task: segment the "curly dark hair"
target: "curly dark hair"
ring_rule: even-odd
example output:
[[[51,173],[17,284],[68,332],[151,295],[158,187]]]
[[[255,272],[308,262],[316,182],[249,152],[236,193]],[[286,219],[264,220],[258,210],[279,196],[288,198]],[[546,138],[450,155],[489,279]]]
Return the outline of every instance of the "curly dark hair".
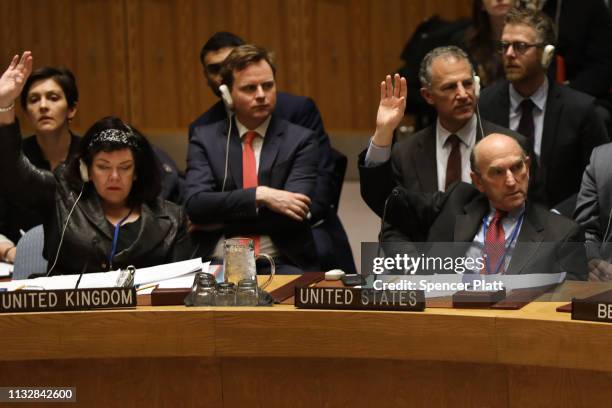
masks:
[[[138,177],[134,181],[127,200],[129,205],[154,204],[161,191],[161,181],[160,166],[156,156],[149,142],[137,129],[129,126],[116,117],[105,117],[93,124],[82,138],[77,156],[68,164],[66,179],[75,190],[80,189],[83,182],[80,175],[80,160],[84,162],[87,167],[91,166],[94,156],[101,151],[108,152],[129,148],[133,153],[135,165],[135,173]],[[113,129],[121,131],[126,137],[115,140],[109,140],[98,137],[102,131]]]

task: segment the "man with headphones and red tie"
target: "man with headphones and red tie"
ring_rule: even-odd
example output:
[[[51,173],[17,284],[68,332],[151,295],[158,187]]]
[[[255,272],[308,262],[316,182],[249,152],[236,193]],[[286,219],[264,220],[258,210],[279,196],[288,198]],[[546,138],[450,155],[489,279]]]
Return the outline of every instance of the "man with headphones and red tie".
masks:
[[[267,51],[257,46],[244,45],[235,48],[225,60],[222,70],[224,101],[232,107],[234,115],[229,119],[200,127],[189,141],[187,164],[187,212],[196,229],[195,238],[199,243],[199,255],[216,259],[223,258],[223,239],[238,236],[247,236],[254,241],[255,251],[271,255],[277,265],[277,273],[299,273],[320,268],[308,219],[309,209],[315,189],[318,163],[316,135],[310,130],[293,124],[273,114],[276,103],[275,68]]]
[[[387,202],[380,237],[380,247],[388,259],[413,253],[416,248],[420,254],[454,258],[466,257],[483,259],[485,263],[466,268],[475,274],[518,275],[567,272],[567,279],[586,280],[586,260],[582,234],[579,227],[574,221],[554,213],[528,198],[531,161],[529,155],[514,137],[496,131],[475,143],[468,160],[470,183],[460,181],[452,183],[443,191],[418,191],[398,182]],[[376,133],[394,129],[402,119],[405,105],[406,89],[404,80],[399,78],[393,85],[389,77],[381,86],[381,97],[377,116]],[[410,273],[455,273],[455,268],[445,270],[417,267],[411,268]],[[415,177],[411,165],[402,173],[407,177]],[[436,243],[453,243],[436,249]],[[406,273],[389,269],[390,273]]]
[[[547,79],[546,72],[554,54],[554,28],[551,19],[539,11],[521,8],[511,10],[507,15],[498,49],[502,56],[506,79],[486,88],[483,92],[480,103],[483,118],[519,132],[529,139],[536,161],[535,181],[530,193],[531,197],[551,208],[557,208],[561,213],[571,216],[575,203],[575,196],[579,189],[582,175],[594,147],[609,141],[603,121],[596,113],[594,98]]]

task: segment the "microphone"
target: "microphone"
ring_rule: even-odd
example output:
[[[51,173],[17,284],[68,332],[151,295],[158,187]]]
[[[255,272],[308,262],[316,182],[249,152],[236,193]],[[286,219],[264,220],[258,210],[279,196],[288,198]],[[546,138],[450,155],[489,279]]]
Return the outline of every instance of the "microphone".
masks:
[[[46,275],[47,277],[50,276],[56,265],[59,258],[60,251],[63,243],[65,233],[70,219],[82,195],[84,190],[85,182],[83,182],[80,192],[75,201],[71,209],[66,218],[66,220],[61,233],[60,239],[56,253],[54,261],[52,265]]]
[[[92,256],[93,252],[90,252],[87,257],[86,261],[82,269],[75,286],[75,289],[78,289],[81,280],[83,276],[86,271]],[[93,237],[91,244],[92,248],[95,248],[95,246],[98,241],[98,237],[96,236],[97,237]]]
[[[391,193],[387,198],[385,202],[383,210],[383,214],[381,218],[381,224],[378,239],[377,257],[381,257],[382,243],[382,234],[387,213],[388,206],[390,201],[393,197],[398,197],[400,194],[398,187],[394,187]]]

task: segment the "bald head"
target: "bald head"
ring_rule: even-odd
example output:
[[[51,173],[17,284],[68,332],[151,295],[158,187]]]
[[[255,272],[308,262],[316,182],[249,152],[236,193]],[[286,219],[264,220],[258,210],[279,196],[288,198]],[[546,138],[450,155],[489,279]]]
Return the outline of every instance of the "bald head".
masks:
[[[524,150],[517,141],[516,139],[506,135],[498,133],[493,133],[477,142],[471,154],[470,159],[471,170],[477,173],[481,173],[482,170],[481,165],[485,162],[490,161],[493,157],[497,157],[507,155],[520,155],[524,160],[527,156]]]
[[[509,136],[502,134],[492,134],[477,142],[471,154],[472,181],[478,190],[485,194],[494,208],[508,212],[522,206],[526,200],[529,178],[529,171],[530,159],[516,140]]]

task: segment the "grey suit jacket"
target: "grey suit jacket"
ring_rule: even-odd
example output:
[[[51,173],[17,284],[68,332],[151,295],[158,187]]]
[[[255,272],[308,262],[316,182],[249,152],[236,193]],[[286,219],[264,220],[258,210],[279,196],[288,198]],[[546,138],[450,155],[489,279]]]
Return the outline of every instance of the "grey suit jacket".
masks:
[[[465,247],[457,246],[455,252],[446,256],[464,256],[468,248],[481,226],[483,218],[490,209],[488,199],[473,186],[466,183],[455,183],[448,192],[422,193],[411,191],[398,187],[390,201],[387,214],[388,223],[383,232],[383,242],[391,242],[401,240],[408,242],[449,242],[466,243]],[[536,203],[527,200],[524,218],[514,251],[506,274],[554,273],[567,272],[567,279],[586,280],[586,260],[582,234],[577,224],[572,220],[553,213]]]
[[[536,174],[532,174],[533,186],[530,190],[530,197],[550,207],[554,206],[578,192],[582,175],[593,148],[609,141],[605,125],[596,112],[593,98],[570,88],[550,81],[544,118],[540,159]],[[479,104],[483,118],[502,126],[508,127],[510,106],[509,82],[503,80],[484,89]]]
[[[612,210],[612,142],[593,149],[590,161],[583,175],[581,187],[578,195],[576,209],[574,213],[574,217],[584,231],[587,247],[588,258],[599,258],[608,260],[612,259],[612,246],[610,242],[612,238],[612,231],[610,225]]]
[[[427,192],[433,192],[438,191],[436,148],[436,127],[432,125],[394,144],[390,160],[377,166],[365,166],[365,156],[367,149],[360,154],[358,163],[360,175],[360,184],[362,197],[369,207],[381,217],[385,201],[395,186],[402,186],[409,190]],[[497,133],[507,134],[516,138],[523,147],[527,149],[527,141],[523,136],[511,130],[483,120],[482,129],[486,135]],[[479,126],[477,126],[476,142],[483,137]]]

